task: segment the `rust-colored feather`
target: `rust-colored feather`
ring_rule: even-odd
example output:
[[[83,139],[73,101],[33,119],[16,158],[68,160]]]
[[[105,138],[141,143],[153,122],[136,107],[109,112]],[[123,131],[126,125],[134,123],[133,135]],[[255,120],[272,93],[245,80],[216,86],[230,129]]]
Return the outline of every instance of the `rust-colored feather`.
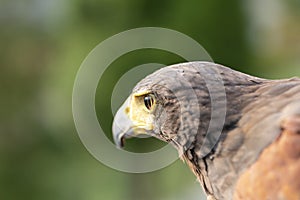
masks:
[[[265,149],[254,164],[242,174],[237,183],[234,198],[236,200],[245,200],[268,199],[272,200],[276,199],[291,200],[300,200],[300,115],[291,115],[282,120],[282,131],[278,139]]]

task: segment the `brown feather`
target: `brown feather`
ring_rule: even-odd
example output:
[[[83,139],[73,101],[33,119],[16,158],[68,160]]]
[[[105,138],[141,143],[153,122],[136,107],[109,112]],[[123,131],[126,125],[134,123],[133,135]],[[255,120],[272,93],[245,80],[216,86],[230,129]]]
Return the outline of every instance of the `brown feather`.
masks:
[[[300,93],[300,79],[296,78],[281,80],[267,80],[247,75],[214,63],[204,62],[190,62],[166,67],[146,77],[134,88],[133,93],[142,90],[151,91],[156,97],[159,104],[154,114],[156,118],[154,122],[154,136],[172,144],[178,149],[179,154],[183,153],[182,158],[196,175],[204,190],[210,199],[281,199],[300,199]],[[210,92],[206,84],[208,78],[211,82],[216,96],[214,100],[218,103],[215,109],[221,113],[226,109],[225,123],[221,135],[214,128],[207,133],[210,121],[219,120],[218,116],[212,116],[212,107]],[[222,105],[222,88],[212,80],[218,73],[220,76],[225,88],[226,98],[226,104]],[[194,113],[198,108],[201,112],[200,120],[198,113]],[[181,108],[180,102],[187,104]],[[191,92],[196,93],[196,98],[192,96]],[[191,84],[186,86],[185,81]]]

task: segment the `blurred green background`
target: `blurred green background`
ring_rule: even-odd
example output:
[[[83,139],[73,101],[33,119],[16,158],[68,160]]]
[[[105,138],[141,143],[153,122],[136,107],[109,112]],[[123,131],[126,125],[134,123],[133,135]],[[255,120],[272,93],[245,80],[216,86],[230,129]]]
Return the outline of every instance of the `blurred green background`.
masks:
[[[77,70],[85,57],[98,43],[113,35],[131,28],[150,26],[164,27],[179,31],[198,41],[209,53],[216,62],[250,74],[268,78],[283,78],[300,75],[300,0],[233,1],[205,0],[186,1],[168,0],[159,1],[133,0],[124,1],[120,0],[24,0],[0,0],[0,21],[1,25],[0,38],[0,157],[0,200],[36,200],[41,199],[48,200],[97,200],[101,199],[116,200],[145,200],[156,199],[161,200],[200,199],[201,187],[187,167],[180,160],[168,167],[158,171],[144,174],[129,174],[116,171],[100,163],[89,154],[80,141],[74,126],[71,107],[72,103],[72,89]],[[115,70],[120,66],[126,66],[126,71],[139,64],[154,62],[171,64],[182,61],[179,57],[162,52],[145,50],[124,56],[114,64],[115,71],[107,74],[107,78],[101,81],[106,86],[97,92],[97,98],[107,99],[96,106],[100,123],[109,132],[113,118],[110,108],[110,95],[115,82],[123,74]]]

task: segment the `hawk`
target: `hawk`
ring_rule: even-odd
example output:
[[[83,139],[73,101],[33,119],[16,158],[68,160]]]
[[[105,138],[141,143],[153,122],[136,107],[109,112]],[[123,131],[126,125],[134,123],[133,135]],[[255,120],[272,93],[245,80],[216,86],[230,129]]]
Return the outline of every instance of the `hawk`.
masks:
[[[270,80],[254,77],[211,62],[188,62],[165,67],[147,76],[135,86],[130,96],[116,114],[113,124],[113,138],[118,147],[123,147],[125,139],[142,134],[150,135],[171,144],[177,149],[182,160],[184,160],[200,182],[207,198],[212,200],[231,199],[237,200],[241,199],[252,200],[262,199],[299,200],[300,196],[300,79],[296,78],[277,80]]]

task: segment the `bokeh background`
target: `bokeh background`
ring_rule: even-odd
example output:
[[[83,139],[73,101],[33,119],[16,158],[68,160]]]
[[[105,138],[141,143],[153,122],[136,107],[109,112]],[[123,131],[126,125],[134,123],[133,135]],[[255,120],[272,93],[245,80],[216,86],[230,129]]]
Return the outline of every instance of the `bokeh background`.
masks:
[[[234,0],[223,1],[215,0],[206,1],[202,0],[183,1],[173,0],[152,1],[140,0],[63,0],[0,0],[0,7],[0,53],[0,200],[37,200],[41,199],[58,200],[97,200],[101,199],[114,200],[146,200],[155,199],[162,200],[201,199],[201,187],[187,167],[180,160],[159,171],[143,174],[128,174],[114,170],[102,164],[92,157],[81,143],[74,126],[72,115],[72,89],[77,70],[85,57],[98,43],[113,35],[131,28],[150,26],[164,27],[179,31],[198,41],[209,53],[215,61],[241,71],[266,78],[283,78],[300,75],[300,0],[246,0],[242,1]],[[100,83],[96,99],[101,100],[96,106],[99,121],[110,138],[110,129],[113,117],[110,107],[110,98],[112,89],[117,80],[130,68],[143,63],[154,62],[168,64],[179,63],[182,59],[166,52],[151,50],[131,52],[117,60]],[[132,140],[128,148],[139,149],[140,145]],[[149,145],[158,146],[162,143],[152,140]]]

